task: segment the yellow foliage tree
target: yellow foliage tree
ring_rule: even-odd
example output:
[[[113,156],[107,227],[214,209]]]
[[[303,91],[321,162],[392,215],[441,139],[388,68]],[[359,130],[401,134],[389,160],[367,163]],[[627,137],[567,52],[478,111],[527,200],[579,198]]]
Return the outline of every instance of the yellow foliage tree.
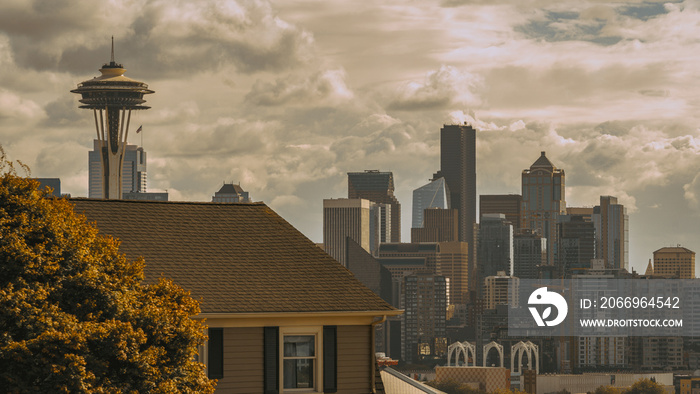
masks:
[[[118,250],[119,241],[102,235],[81,216],[74,213],[68,200],[50,198],[47,192],[37,191],[38,182],[18,176],[13,163],[8,162],[0,147],[0,385],[4,392],[23,393],[134,393],[213,392],[215,383],[205,376],[202,364],[195,361],[197,347],[205,340],[202,323],[190,318],[199,312],[198,303],[184,290],[167,279],[148,285],[143,282],[143,261],[128,261]]]

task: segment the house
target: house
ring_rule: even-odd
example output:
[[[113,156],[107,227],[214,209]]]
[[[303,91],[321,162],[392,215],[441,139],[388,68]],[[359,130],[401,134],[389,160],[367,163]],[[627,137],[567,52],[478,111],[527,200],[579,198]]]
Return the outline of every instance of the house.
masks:
[[[72,199],[76,212],[85,215],[101,232],[121,239],[120,250],[132,259],[142,256],[145,260],[145,278],[149,283],[166,276],[190,292],[200,302],[201,314],[194,318],[207,319],[209,341],[200,353],[209,377],[218,379],[217,392],[253,393],[312,392],[339,393],[370,393],[374,391],[374,326],[387,318],[401,313],[360,283],[353,275],[263,203],[202,203],[117,200]]]

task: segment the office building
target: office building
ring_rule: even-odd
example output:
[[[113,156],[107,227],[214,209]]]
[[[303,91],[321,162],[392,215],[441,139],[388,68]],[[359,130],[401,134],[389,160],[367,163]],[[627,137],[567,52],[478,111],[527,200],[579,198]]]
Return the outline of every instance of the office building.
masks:
[[[444,178],[449,192],[451,208],[457,209],[459,214],[459,240],[474,245],[474,225],[476,221],[476,130],[469,125],[444,125],[440,132],[441,156],[441,166],[439,172],[432,179]],[[470,258],[473,257],[470,252]]]
[[[81,95],[80,108],[93,110],[97,136],[94,145],[94,150],[90,155],[90,177],[89,194],[90,198],[121,199],[123,192],[145,192],[145,153],[141,151],[134,152],[136,148],[130,149],[127,144],[132,110],[145,110],[151,108],[145,105],[144,95],[154,93],[146,84],[124,76],[126,69],[114,60],[114,47],[112,42],[111,62],[103,65],[100,71],[102,75],[82,82],[71,92]],[[93,167],[93,160],[99,167],[99,171]],[[141,163],[144,167],[141,171],[138,167]],[[127,157],[130,150],[132,158]],[[143,172],[143,179],[139,176]]]
[[[450,208],[449,191],[444,178],[438,178],[425,185],[418,188],[413,191],[412,228],[420,228],[424,227],[424,210],[434,208],[446,209]]]
[[[591,268],[591,261],[596,258],[596,232],[594,224],[588,216],[567,214],[559,217],[557,227],[559,242],[558,254],[556,260],[560,273],[568,276],[581,273],[583,271]]]
[[[144,149],[135,145],[125,145],[123,149],[123,155],[120,198],[123,198],[124,193],[147,193],[147,155]],[[89,152],[89,183],[88,198],[104,198],[104,193],[103,186],[104,182],[103,167],[103,154],[100,147],[102,142],[98,140],[94,140],[94,145],[93,150]]]
[[[521,228],[526,228],[534,230],[547,239],[547,263],[552,265],[557,254],[558,239],[556,226],[559,215],[566,214],[565,187],[565,173],[563,169],[558,169],[553,165],[542,151],[540,156],[530,167],[522,171],[522,217]]]
[[[469,246],[466,242],[453,241],[451,242],[439,242],[439,248],[437,266],[437,273],[447,278],[449,285],[449,292],[448,305],[461,305],[466,304],[469,298],[469,264],[468,260]]]
[[[398,305],[398,300],[393,299],[392,282],[392,275],[388,269],[383,266],[370,254],[351,238],[346,237],[347,244],[346,247],[346,266],[360,282],[388,303]],[[400,350],[400,333],[392,338],[388,321],[375,326],[375,352],[391,353],[391,345],[392,341],[397,342]],[[396,358],[400,357],[400,351],[396,351]]]
[[[636,369],[647,369],[660,370],[665,368],[674,369],[680,369],[683,365],[683,337],[647,337],[631,336],[627,338],[629,344],[628,348],[629,352],[629,366]]]
[[[379,245],[377,256],[382,262],[384,258],[418,258],[423,259],[425,269],[429,272],[435,274],[437,273],[437,265],[439,249],[439,243],[388,243]]]
[[[43,190],[49,188],[51,189],[51,195],[55,197],[61,197],[61,185],[60,178],[36,178],[34,179],[40,183],[38,190]]]
[[[152,201],[169,201],[169,196],[168,192],[144,192],[146,193],[138,192],[129,192],[127,193],[123,193],[122,198],[125,200],[129,200]]]
[[[248,192],[244,191],[240,185],[241,184],[230,184],[224,183],[220,189],[216,192],[212,198],[212,202],[223,203],[239,203],[237,202],[247,203],[251,202]]]
[[[513,225],[514,230],[519,230],[522,220],[521,216],[522,200],[522,196],[518,194],[505,194],[503,195],[480,195],[479,203],[480,221],[484,214],[504,214],[506,219]]]
[[[618,202],[616,197],[608,196],[600,196],[600,205],[594,207],[593,220],[596,226],[597,240],[597,257],[605,260],[606,268],[615,269],[629,269],[629,253],[628,216],[626,212],[626,208]]]
[[[424,211],[423,218],[423,226],[418,228],[411,228],[411,243],[428,242],[445,242],[458,241],[458,211],[455,209],[451,209],[429,208]]]
[[[514,234],[512,224],[506,219],[504,214],[486,214],[482,216],[478,234],[477,259],[477,270],[479,277],[475,279],[481,283],[485,277],[494,276],[500,271],[506,272],[506,275],[513,275],[514,254],[513,249]]]
[[[513,255],[514,259],[513,268],[513,275],[521,279],[538,279],[539,275],[540,267],[546,265],[547,259],[547,240],[539,234],[530,229],[522,229],[515,234],[513,239],[514,251]]]
[[[453,241],[451,242],[402,243],[380,244],[377,260],[391,272],[393,278],[399,281],[398,286],[403,286],[400,282],[406,275],[425,272],[446,277],[447,291],[450,294],[448,304],[463,304],[467,302],[469,287],[469,268],[468,255],[469,247],[468,243]]]
[[[394,180],[392,172],[381,172],[377,170],[367,170],[363,172],[348,172],[348,199],[365,199],[376,203],[387,204],[380,209],[381,225],[380,229],[381,235],[380,242],[401,242],[401,205],[394,195]]]
[[[653,252],[653,271],[655,275],[666,276],[672,276],[681,279],[695,279],[695,252],[679,245],[675,247],[664,247]]]
[[[495,275],[486,277],[484,280],[484,291],[485,309],[495,309],[499,305],[509,305],[512,307],[519,307],[519,278],[508,275],[503,271],[499,271]]]
[[[577,361],[579,368],[595,370],[602,368],[623,368],[627,367],[627,351],[628,345],[626,337],[620,337],[601,336],[597,337],[578,337]]]
[[[354,240],[350,237],[346,237],[346,256],[347,268],[354,274],[356,278],[376,294],[389,303],[395,302],[392,298],[392,273],[380,263]]]
[[[445,277],[428,273],[417,273],[404,277],[404,302],[405,312],[403,316],[403,342],[404,346],[402,360],[409,363],[418,362],[425,358],[444,357],[447,351],[446,324],[446,313],[447,305],[446,296],[447,286]]]
[[[374,212],[371,201],[363,199],[324,199],[323,204],[323,246],[325,251],[344,266],[346,266],[347,246],[346,237],[351,238],[367,251],[372,254],[376,253],[378,243],[378,220],[370,220]]]

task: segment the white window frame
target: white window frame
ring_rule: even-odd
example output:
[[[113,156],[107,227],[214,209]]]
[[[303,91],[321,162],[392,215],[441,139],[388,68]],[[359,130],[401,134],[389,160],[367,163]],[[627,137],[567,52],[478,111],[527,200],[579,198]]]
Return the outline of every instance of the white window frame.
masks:
[[[323,391],[323,326],[300,326],[298,327],[279,327],[279,381],[280,393],[319,393]],[[314,388],[284,388],[284,336],[297,336],[299,335],[311,335],[315,337],[315,345]]]

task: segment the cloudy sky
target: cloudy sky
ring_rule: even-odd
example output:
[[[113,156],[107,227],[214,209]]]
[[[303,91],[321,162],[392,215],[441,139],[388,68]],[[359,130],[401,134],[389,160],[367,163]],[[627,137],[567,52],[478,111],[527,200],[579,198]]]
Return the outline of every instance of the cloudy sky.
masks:
[[[126,66],[128,77],[147,82],[156,93],[147,97],[151,110],[139,112],[132,122],[143,125],[143,144],[148,153],[149,191],[168,190],[171,200],[208,201],[223,182],[238,182],[257,200],[264,201],[314,241],[322,241],[322,199],[347,196],[346,172],[374,169],[394,172],[398,197],[403,206],[403,241],[410,241],[411,190],[425,184],[439,165],[439,130],[442,124],[469,121],[477,128],[478,194],[520,193],[520,175],[544,150],[553,163],[566,171],[568,206],[594,206],[602,195],[617,195],[630,214],[630,264],[642,272],[655,249],[678,243],[700,253],[700,4],[696,1],[672,2],[638,1],[623,2],[524,0],[386,0],[381,2],[332,0],[218,1],[145,0],[104,2],[63,0],[8,0],[0,2],[0,142],[10,157],[27,163],[36,177],[61,177],[64,193],[87,196],[87,157],[95,131],[90,112],[78,109],[77,96],[68,92],[80,82],[99,75],[98,68],[110,58],[110,35],[115,37],[116,60]],[[130,143],[141,143],[132,132]]]

